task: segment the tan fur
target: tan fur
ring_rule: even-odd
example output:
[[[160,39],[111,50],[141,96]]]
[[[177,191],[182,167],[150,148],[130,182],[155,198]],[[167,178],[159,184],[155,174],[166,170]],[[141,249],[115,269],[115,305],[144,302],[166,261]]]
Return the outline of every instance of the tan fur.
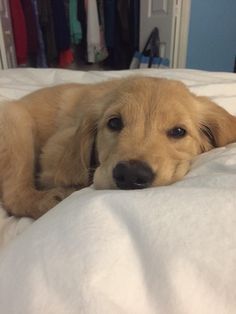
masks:
[[[203,152],[213,148],[213,144],[202,130],[203,125],[212,132],[216,146],[223,146],[236,140],[236,118],[206,98],[193,95],[182,83],[170,80],[144,77],[130,77],[125,79],[120,79],[92,85],[74,84],[68,84],[42,89],[16,101],[4,104],[0,107],[0,173],[1,195],[3,203],[8,212],[15,215],[37,218],[43,214],[75,190],[90,185],[90,162],[92,146],[96,137],[96,144],[97,156],[99,164],[94,175],[94,185],[96,189],[116,188],[112,175],[112,170],[119,161],[128,160],[140,160],[146,162],[156,174],[152,186],[167,185],[180,179],[188,172],[192,158]],[[117,115],[121,116],[125,127],[119,132],[110,131],[106,124],[109,118]],[[185,137],[178,139],[168,137],[167,132],[172,128],[177,126],[183,127],[188,132]],[[40,166],[39,178],[35,177],[35,169]]]

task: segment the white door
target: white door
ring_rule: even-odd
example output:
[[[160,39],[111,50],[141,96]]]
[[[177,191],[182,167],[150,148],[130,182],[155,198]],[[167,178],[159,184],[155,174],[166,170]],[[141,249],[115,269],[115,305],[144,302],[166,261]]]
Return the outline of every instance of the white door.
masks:
[[[168,58],[170,62],[170,67],[175,67],[180,66],[179,62],[186,63],[183,60],[183,53],[182,48],[186,48],[187,37],[188,31],[188,15],[190,4],[190,0],[140,0],[140,50],[143,49],[150,33],[154,27],[158,27],[159,31],[161,44],[160,47],[160,56],[163,58]],[[182,45],[180,42],[182,39]],[[185,66],[182,63],[181,66]]]

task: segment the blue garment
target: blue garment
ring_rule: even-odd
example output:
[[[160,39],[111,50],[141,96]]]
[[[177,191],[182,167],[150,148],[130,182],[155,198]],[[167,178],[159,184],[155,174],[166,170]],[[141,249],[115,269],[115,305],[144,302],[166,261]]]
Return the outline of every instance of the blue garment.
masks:
[[[114,48],[115,44],[115,39],[116,19],[116,11],[117,1],[115,0],[104,0],[104,10],[105,30],[105,38],[106,46],[109,50],[109,48]]]
[[[68,23],[66,18],[64,1],[62,0],[51,0],[53,19],[56,44],[57,49],[59,53],[63,51],[65,51],[69,49],[71,44],[70,37],[70,32]]]

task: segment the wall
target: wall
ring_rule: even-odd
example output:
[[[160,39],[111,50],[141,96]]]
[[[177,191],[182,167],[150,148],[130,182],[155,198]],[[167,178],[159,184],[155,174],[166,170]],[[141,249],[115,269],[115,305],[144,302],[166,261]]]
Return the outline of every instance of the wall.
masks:
[[[190,24],[187,57],[186,67],[200,69],[216,71],[225,71],[232,72],[234,68],[234,60],[236,53],[236,0],[192,0],[191,9]]]

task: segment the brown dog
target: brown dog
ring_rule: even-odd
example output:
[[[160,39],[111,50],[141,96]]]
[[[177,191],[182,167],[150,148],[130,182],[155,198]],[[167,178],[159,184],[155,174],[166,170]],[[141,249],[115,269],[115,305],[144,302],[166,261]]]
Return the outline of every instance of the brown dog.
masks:
[[[188,171],[193,157],[212,148],[225,145],[236,140],[236,118],[206,98],[193,95],[182,83],[170,80],[146,77],[131,77],[92,85],[68,84],[39,90],[19,100],[1,105],[0,124],[1,129],[0,148],[1,195],[3,204],[9,213],[19,216],[39,217],[75,190],[87,186],[93,182],[96,189],[118,188],[125,189],[133,189],[170,184],[182,178]]]

